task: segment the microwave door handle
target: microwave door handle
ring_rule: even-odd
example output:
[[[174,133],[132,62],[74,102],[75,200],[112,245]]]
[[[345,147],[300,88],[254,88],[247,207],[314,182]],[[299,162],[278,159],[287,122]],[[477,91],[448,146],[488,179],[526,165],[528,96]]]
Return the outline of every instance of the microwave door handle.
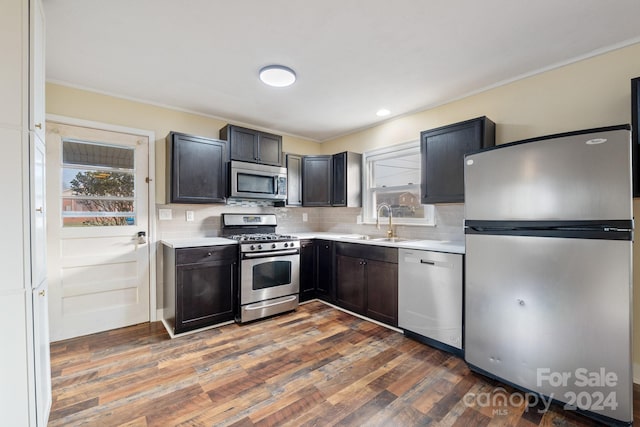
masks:
[[[274,193],[275,195],[279,194],[279,188],[278,184],[279,184],[277,175],[273,177],[274,181]]]

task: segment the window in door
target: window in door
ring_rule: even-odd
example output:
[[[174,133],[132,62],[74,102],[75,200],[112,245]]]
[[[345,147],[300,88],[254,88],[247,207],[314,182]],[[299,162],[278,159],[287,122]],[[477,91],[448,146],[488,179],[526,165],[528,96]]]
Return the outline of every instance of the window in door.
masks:
[[[63,150],[62,186],[62,218],[64,227],[80,227],[136,225],[134,148],[125,147],[93,142],[69,139],[62,140]]]

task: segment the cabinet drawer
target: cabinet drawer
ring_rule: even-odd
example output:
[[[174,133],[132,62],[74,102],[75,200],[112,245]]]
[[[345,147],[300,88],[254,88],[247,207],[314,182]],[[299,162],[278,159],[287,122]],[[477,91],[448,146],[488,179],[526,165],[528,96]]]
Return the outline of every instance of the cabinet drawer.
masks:
[[[176,249],[176,265],[192,264],[197,263],[203,263],[225,259],[237,259],[238,253],[238,249],[237,245],[222,245],[218,246],[213,246],[192,248]]]
[[[392,263],[398,263],[398,252],[397,248],[391,248],[364,244],[350,243],[336,243],[336,254],[353,257]]]

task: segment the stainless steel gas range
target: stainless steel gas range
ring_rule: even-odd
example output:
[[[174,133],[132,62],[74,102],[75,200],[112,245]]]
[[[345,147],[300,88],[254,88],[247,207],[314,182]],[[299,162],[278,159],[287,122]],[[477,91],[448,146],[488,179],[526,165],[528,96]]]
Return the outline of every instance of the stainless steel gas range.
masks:
[[[242,323],[297,309],[299,299],[300,243],[298,237],[274,233],[277,223],[275,214],[222,214],[222,236],[239,241],[240,265],[239,307],[237,313],[236,320]]]

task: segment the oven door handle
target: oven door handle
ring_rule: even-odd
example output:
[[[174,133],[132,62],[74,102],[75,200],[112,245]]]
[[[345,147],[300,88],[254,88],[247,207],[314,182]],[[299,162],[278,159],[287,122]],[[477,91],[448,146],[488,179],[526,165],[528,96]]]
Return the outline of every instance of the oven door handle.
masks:
[[[293,301],[298,297],[294,295],[285,300],[281,300],[273,303],[259,305],[253,304],[245,306],[244,309],[248,311],[257,310],[283,304]]]
[[[271,256],[288,255],[295,254],[299,253],[298,249],[291,249],[293,250],[271,251],[267,252],[251,253],[247,253],[243,254],[243,258],[253,258]]]

